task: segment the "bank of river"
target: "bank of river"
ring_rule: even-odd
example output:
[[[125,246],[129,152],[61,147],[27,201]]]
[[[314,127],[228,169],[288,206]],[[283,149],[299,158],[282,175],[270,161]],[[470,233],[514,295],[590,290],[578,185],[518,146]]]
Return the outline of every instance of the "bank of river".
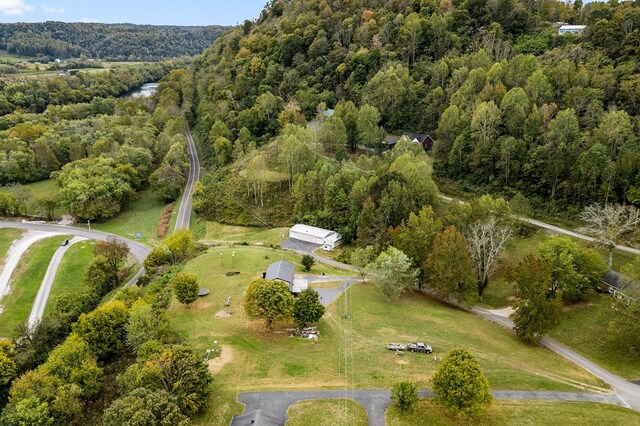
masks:
[[[158,83],[157,82],[153,83],[148,83],[144,84],[138,88],[129,93],[127,96],[135,98],[141,97],[143,98],[147,98],[151,96],[156,92],[158,87]]]

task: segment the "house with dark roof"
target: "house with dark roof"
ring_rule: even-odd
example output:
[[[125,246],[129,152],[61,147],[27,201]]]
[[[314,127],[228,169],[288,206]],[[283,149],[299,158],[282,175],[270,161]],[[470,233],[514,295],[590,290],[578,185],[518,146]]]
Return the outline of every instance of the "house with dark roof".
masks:
[[[279,280],[287,283],[289,290],[292,294],[297,295],[308,288],[308,280],[302,279],[295,279],[295,267],[292,263],[281,260],[273,263],[269,265],[266,271],[263,275],[264,278],[268,280]]]
[[[405,132],[401,136],[395,135],[387,135],[382,142],[384,149],[391,149],[397,144],[400,139],[405,138],[411,142],[411,143],[421,145],[426,152],[430,152],[433,146],[434,142],[433,138],[426,134],[417,133],[409,132]]]

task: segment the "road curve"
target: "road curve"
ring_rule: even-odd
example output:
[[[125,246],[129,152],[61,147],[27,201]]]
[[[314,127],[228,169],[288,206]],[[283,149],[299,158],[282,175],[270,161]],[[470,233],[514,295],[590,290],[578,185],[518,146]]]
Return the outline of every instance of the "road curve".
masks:
[[[68,245],[59,247],[54,254],[50,262],[35,300],[28,321],[28,328],[32,329],[39,323],[42,318],[50,292],[63,257],[69,248],[76,243],[87,240],[86,238],[77,236],[70,240]]]
[[[186,135],[188,144],[189,172],[188,178],[179,208],[175,225],[174,231],[181,229],[188,229],[190,225],[190,221],[192,208],[192,195],[195,184],[199,179],[200,171],[200,165],[196,147],[189,129],[187,129]]]
[[[515,219],[526,223],[558,233],[570,236],[590,242],[595,242],[596,239],[587,235],[543,222],[538,220],[518,215],[512,215]],[[630,247],[621,245],[617,245],[615,249],[636,255],[640,255],[640,249]],[[454,198],[446,195],[440,195],[440,199],[449,202],[454,201]],[[461,205],[466,203],[461,200],[457,200]]]
[[[632,383],[612,373],[603,367],[579,354],[568,347],[549,337],[543,337],[541,344],[569,361],[581,367],[610,385],[616,392],[624,406],[640,412],[640,386]],[[515,326],[512,320],[503,316],[498,315],[478,306],[472,308],[472,312],[484,318],[507,328],[511,329]]]
[[[151,251],[151,248],[139,242],[131,240],[112,234],[100,231],[90,230],[72,226],[42,223],[24,222],[0,221],[0,228],[7,228],[22,229],[36,231],[49,232],[67,235],[72,235],[89,239],[99,240],[103,241],[110,237],[113,237],[127,244],[132,255],[137,258],[141,264]],[[125,286],[129,287],[135,284],[140,276],[145,272],[142,266],[138,272]]]
[[[343,390],[301,391],[259,392],[240,393],[237,400],[245,406],[245,413],[251,413],[259,409],[266,414],[277,419],[284,420],[289,407],[298,402],[306,400],[333,399],[352,399],[364,408],[367,412],[370,426],[385,426],[385,411],[391,404],[391,392],[386,389],[372,389],[368,390]],[[544,391],[507,391],[503,390],[491,392],[496,399],[503,399],[569,401],[600,403],[625,406],[618,397],[610,394],[602,394]],[[418,394],[422,398],[430,398],[433,394],[427,389],[421,389]],[[237,416],[231,421],[231,426],[240,425],[239,421],[234,422]]]

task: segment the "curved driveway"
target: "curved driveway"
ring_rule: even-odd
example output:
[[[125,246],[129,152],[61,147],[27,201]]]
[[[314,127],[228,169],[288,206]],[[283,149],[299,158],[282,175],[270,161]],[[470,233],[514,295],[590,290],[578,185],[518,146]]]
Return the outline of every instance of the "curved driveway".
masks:
[[[303,391],[259,392],[242,393],[238,395],[238,401],[245,405],[245,416],[258,410],[284,423],[288,408],[295,403],[306,400],[333,399],[352,399],[364,408],[368,415],[370,426],[385,426],[385,411],[391,404],[391,391],[384,389],[375,390],[347,390]],[[495,398],[500,399],[550,400],[601,403],[625,406],[616,395],[606,394],[581,393],[546,391],[503,391],[491,391]],[[432,397],[431,391],[425,389],[419,390],[419,397],[428,398]],[[236,415],[230,426],[239,425],[242,423],[236,420]]]

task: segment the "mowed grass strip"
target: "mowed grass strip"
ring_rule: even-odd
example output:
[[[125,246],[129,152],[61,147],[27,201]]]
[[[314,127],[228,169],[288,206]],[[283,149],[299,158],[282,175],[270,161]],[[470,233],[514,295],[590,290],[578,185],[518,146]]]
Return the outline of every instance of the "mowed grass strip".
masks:
[[[456,348],[467,348],[477,356],[494,389],[551,390],[575,391],[592,390],[592,386],[606,386],[595,377],[544,348],[523,344],[509,331],[469,313],[448,307],[419,294],[412,294],[389,304],[372,284],[356,284],[330,307],[319,325],[320,339],[316,343],[296,338],[289,338],[283,323],[275,332],[266,332],[262,321],[250,321],[243,310],[243,295],[249,283],[260,276],[270,262],[280,259],[280,251],[257,247],[214,248],[188,263],[184,271],[198,275],[199,285],[210,290],[210,295],[186,307],[174,301],[170,309],[175,328],[204,354],[207,348],[213,348],[215,340],[224,345],[230,345],[234,351],[233,359],[218,374],[218,383],[224,383],[236,390],[337,388],[347,385],[358,388],[374,388],[389,387],[401,380],[411,380],[425,387],[446,352]],[[431,355],[409,353],[401,357],[385,348],[386,343],[422,341],[433,346],[436,352]],[[231,266],[229,253],[236,250],[235,267]],[[285,252],[284,258],[296,260],[297,256]],[[225,276],[228,271],[241,272],[238,276]],[[223,305],[227,296],[231,297],[231,307]],[[224,254],[222,267],[219,258],[220,251]]]
[[[608,333],[609,323],[612,319],[609,315],[609,306],[612,296],[606,295],[594,294],[589,301],[564,309],[561,316],[560,324],[549,333],[552,337],[568,345],[575,350],[590,359],[608,369],[612,372],[628,379],[640,380],[640,358],[622,354],[608,342]]]
[[[22,230],[7,228],[0,228],[0,265],[3,265],[5,259],[9,249],[14,241],[18,239],[22,236],[23,232]]]
[[[312,400],[299,402],[289,407],[287,414],[288,419],[285,426],[334,426],[338,425],[365,426],[369,425],[368,416],[364,408],[352,400],[329,399],[327,400]]]
[[[546,401],[504,400],[496,400],[486,413],[476,419],[461,419],[450,416],[432,400],[420,400],[411,412],[404,413],[394,406],[389,408],[386,413],[386,421],[388,426],[455,426],[463,424],[478,426],[490,426],[534,425],[545,426],[549,425],[580,426],[588,424],[598,425],[602,424],[623,426],[640,424],[640,414],[629,409],[611,405],[595,403]]]
[[[149,244],[153,244],[158,241],[156,234],[156,230],[157,222],[165,207],[164,203],[157,199],[157,198],[149,188],[137,194],[135,199],[130,203],[126,207],[119,215],[102,223],[91,223],[92,229],[112,233],[133,240],[136,233],[140,233],[144,236],[139,241]],[[84,227],[88,226],[85,222]]]
[[[227,225],[216,222],[206,222],[206,234],[205,239],[206,241],[226,243],[239,243],[246,242],[250,244],[255,244],[260,243],[265,246],[274,245],[279,246],[284,239],[288,238],[289,232],[289,228],[272,228],[250,227]]]
[[[4,311],[0,316],[0,337],[15,337],[15,327],[27,321],[37,294],[52,257],[63,241],[69,238],[68,236],[54,236],[34,243],[23,256],[19,265],[12,277],[10,293],[2,299],[1,303],[4,307]]]
[[[85,240],[77,243],[71,246],[64,255],[52,286],[45,310],[45,314],[50,313],[53,309],[57,301],[66,294],[75,294],[82,291],[84,287],[84,280],[87,270],[93,259],[93,250],[96,242],[92,240]]]

